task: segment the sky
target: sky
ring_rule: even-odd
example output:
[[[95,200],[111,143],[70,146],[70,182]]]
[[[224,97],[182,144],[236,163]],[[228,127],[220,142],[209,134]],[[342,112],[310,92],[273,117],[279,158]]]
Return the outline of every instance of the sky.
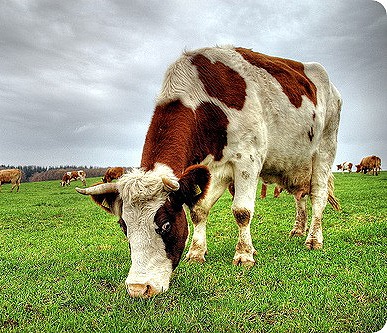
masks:
[[[270,55],[302,61],[317,61],[325,67],[331,79],[342,95],[343,103],[335,164],[347,161],[357,164],[364,156],[376,154],[382,158],[382,169],[387,169],[387,19],[385,5],[372,0],[243,0],[142,1],[138,0],[5,0],[0,2],[0,164],[52,166],[68,165],[91,166],[136,166],[140,164],[142,148],[166,68],[186,50],[219,45],[235,45]]]

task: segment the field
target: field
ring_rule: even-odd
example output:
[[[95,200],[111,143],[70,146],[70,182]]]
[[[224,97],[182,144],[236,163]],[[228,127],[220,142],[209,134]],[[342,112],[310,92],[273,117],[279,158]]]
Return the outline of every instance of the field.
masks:
[[[310,252],[304,246],[304,238],[288,238],[288,232],[292,229],[294,214],[293,196],[283,193],[279,199],[272,198],[273,186],[268,188],[268,196],[265,200],[257,199],[256,210],[251,228],[257,263],[253,268],[236,267],[231,264],[237,237],[237,228],[230,209],[231,199],[227,192],[213,208],[208,226],[208,255],[205,264],[193,264],[182,261],[174,273],[169,291],[147,300],[129,298],[124,284],[130,265],[128,245],[115,217],[109,215],[100,209],[88,198],[77,194],[74,189],[80,182],[72,183],[71,187],[61,188],[58,181],[22,183],[19,193],[9,193],[10,185],[4,185],[0,194],[0,332],[306,332],[377,332],[386,323],[387,315],[387,171],[378,176],[355,174],[335,174],[336,194],[342,205],[342,210],[337,212],[327,205],[324,217],[324,249]]]

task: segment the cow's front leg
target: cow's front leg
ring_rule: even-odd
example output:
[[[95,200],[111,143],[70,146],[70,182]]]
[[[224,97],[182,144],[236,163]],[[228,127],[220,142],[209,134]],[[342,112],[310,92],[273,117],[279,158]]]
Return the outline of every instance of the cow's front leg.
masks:
[[[257,186],[258,182],[257,172],[254,167],[254,163],[250,163],[245,169],[242,164],[234,169],[234,177],[235,193],[232,206],[232,211],[239,229],[238,240],[236,247],[236,251],[233,260],[233,265],[239,265],[252,266],[255,264],[254,255],[256,251],[252,243],[250,228],[251,221],[253,217]]]
[[[196,205],[191,211],[191,218],[193,225],[194,230],[191,244],[188,252],[186,255],[186,259],[190,261],[201,262],[205,262],[205,254],[207,254],[206,229],[206,224],[208,212],[201,207]]]
[[[193,232],[192,241],[188,252],[186,255],[186,259],[190,261],[201,262],[205,262],[205,254],[207,254],[206,225],[208,215],[211,208],[224,192],[228,185],[230,179],[218,178],[215,171],[213,170],[210,185],[205,197],[200,200],[190,211],[191,218],[193,225]]]
[[[237,224],[239,228],[238,243],[237,241],[236,250],[233,260],[233,264],[235,265],[254,266],[255,262],[253,255],[257,252],[253,246],[250,231],[250,226],[253,212],[245,208],[233,208],[233,213]]]
[[[292,230],[290,232],[290,237],[295,236],[305,236],[307,227],[307,207],[306,203],[307,201],[307,197],[302,197],[298,199],[297,196],[294,196],[296,205],[296,216],[295,223]]]

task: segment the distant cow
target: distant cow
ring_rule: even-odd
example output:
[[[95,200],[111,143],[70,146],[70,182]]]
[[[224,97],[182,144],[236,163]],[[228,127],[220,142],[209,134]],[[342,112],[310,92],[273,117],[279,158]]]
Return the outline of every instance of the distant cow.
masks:
[[[119,179],[124,173],[125,172],[125,168],[121,167],[111,167],[109,168],[108,168],[102,180],[104,183],[108,183],[115,179]]]
[[[260,198],[262,199],[266,198],[267,194],[267,188],[268,184],[264,183],[263,182],[261,189]],[[279,198],[281,191],[282,193],[283,188],[277,185],[276,184],[274,191],[274,198]]]
[[[262,183],[260,197],[262,199],[266,198],[267,194],[267,188],[268,184],[266,183]],[[281,193],[283,189],[279,186],[277,185],[274,190],[274,196],[275,198],[279,198],[280,194]],[[235,194],[235,190],[234,183],[230,183],[228,187],[228,189],[233,198]]]
[[[11,193],[16,186],[17,188],[17,193],[19,190],[20,184],[22,176],[22,173],[20,169],[3,169],[5,170],[0,170],[0,191],[1,189],[1,185],[6,183],[10,183],[12,184],[11,191]]]
[[[70,185],[70,182],[76,180],[80,179],[82,183],[85,187],[86,185],[86,172],[82,170],[78,170],[80,171],[73,171],[65,172],[65,173],[62,178],[61,185],[61,186]]]
[[[186,256],[191,261],[204,262],[207,251],[206,226],[208,213],[230,184],[234,184],[235,191],[231,208],[239,231],[232,262],[236,265],[255,265],[255,251],[250,232],[250,225],[253,218],[258,181],[260,177],[265,183],[276,183],[294,196],[297,214],[290,236],[305,236],[308,229],[305,245],[309,249],[320,249],[323,245],[322,220],[327,200],[337,209],[338,205],[333,193],[333,177],[331,171],[336,152],[341,103],[340,94],[331,82],[324,68],[318,63],[305,63],[269,56],[247,49],[230,47],[207,48],[184,53],[167,71],[143,147],[141,167],[125,174],[115,183],[108,183],[76,190],[80,193],[91,196],[95,202],[125,222],[130,249],[131,265],[125,284],[131,297],[149,297],[168,289],[172,272],[177,267],[186,244],[189,230],[184,207],[189,207],[194,228],[191,245]],[[310,195],[312,206],[312,217],[309,229],[307,225],[307,199]]]
[[[337,165],[337,169],[338,171],[341,170],[342,172],[347,171],[350,173],[352,172],[352,170],[353,164],[350,162],[344,162],[341,164]]]
[[[381,169],[381,158],[374,155],[371,156],[368,156],[363,158],[360,163],[356,165],[357,171],[356,169],[357,174],[358,172],[362,172],[365,174],[369,172],[373,174],[374,175],[378,175],[378,171],[382,170]]]

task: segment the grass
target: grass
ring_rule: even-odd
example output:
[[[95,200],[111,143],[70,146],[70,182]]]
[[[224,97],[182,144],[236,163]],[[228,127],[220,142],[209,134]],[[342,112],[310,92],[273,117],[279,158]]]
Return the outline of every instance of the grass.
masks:
[[[304,246],[304,238],[287,238],[293,224],[294,212],[293,198],[285,193],[278,200],[272,197],[273,187],[269,187],[266,200],[257,199],[256,210],[251,230],[258,263],[252,268],[236,267],[231,264],[237,237],[237,228],[230,209],[231,199],[227,192],[212,209],[208,229],[208,256],[205,264],[192,264],[182,261],[174,273],[169,291],[148,300],[129,298],[124,283],[130,264],[128,245],[115,217],[108,215],[89,200],[74,191],[75,184],[65,188],[60,187],[58,182],[22,183],[19,193],[9,193],[10,186],[4,184],[0,197],[0,332],[249,332],[376,332],[382,328],[387,318],[387,254],[387,171],[378,176],[355,174],[336,174],[336,194],[343,208],[337,213],[327,206],[324,217],[324,249],[317,251],[307,251]]]

